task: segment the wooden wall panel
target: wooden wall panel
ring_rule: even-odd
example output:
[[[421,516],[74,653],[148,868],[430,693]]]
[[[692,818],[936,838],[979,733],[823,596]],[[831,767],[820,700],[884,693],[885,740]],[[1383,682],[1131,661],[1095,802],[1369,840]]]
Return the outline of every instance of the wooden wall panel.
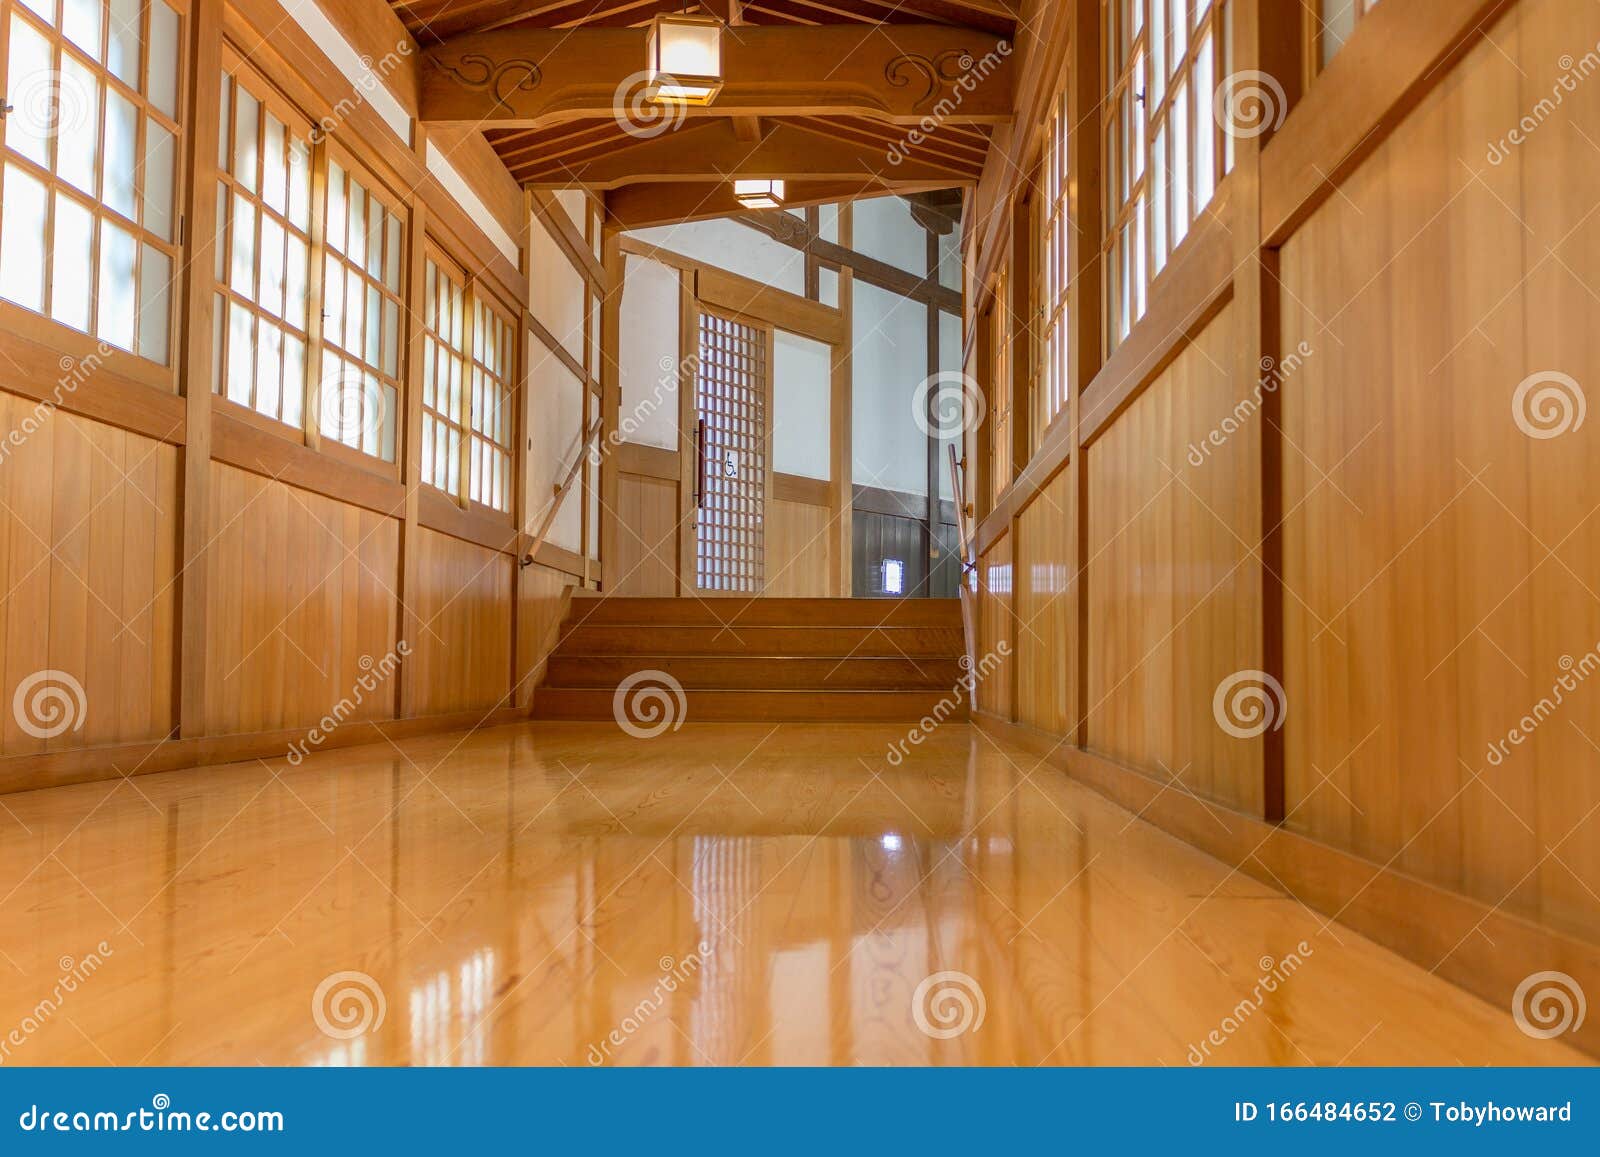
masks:
[[[1071,550],[1072,472],[1064,469],[1048,482],[1038,497],[1023,511],[1018,521],[1015,582],[1017,694],[1017,721],[1056,735],[1066,735],[1075,719],[1076,624],[1070,592],[1072,561]]]
[[[46,409],[12,394],[0,393],[0,452],[0,507],[6,518],[0,537],[0,648],[4,669],[0,755],[21,755],[163,737],[175,726],[173,688],[176,540],[178,512],[177,448],[91,420]],[[72,727],[51,738],[28,733],[24,720],[37,731],[52,731],[69,716],[51,716],[48,688],[64,689],[69,697],[54,705],[71,716]],[[39,676],[57,670],[81,686],[81,699],[64,680]],[[18,688],[23,689],[23,712],[13,710]]]
[[[1593,939],[1600,926],[1600,680],[1586,683],[1600,640],[1600,424],[1592,420],[1552,437],[1530,437],[1519,424],[1518,386],[1536,372],[1564,373],[1577,388],[1551,381],[1574,405],[1600,378],[1592,270],[1600,244],[1600,173],[1592,143],[1600,138],[1600,89],[1581,79],[1522,144],[1504,145],[1518,118],[1557,88],[1562,54],[1600,40],[1600,11],[1553,0],[1527,0],[1510,11],[1282,248],[1284,347],[1304,339],[1316,351],[1283,387],[1288,811],[1290,826],[1372,859]],[[1512,727],[1532,732],[1524,743],[1507,743]]]
[[[512,628],[511,617],[511,591],[512,557],[423,528],[419,533],[419,637],[411,642],[419,672],[419,715],[509,706]]]
[[[1007,720],[1012,719],[1013,703],[1012,685],[1016,643],[1014,630],[1013,581],[1013,538],[1008,534],[998,539],[978,560],[979,592],[976,669],[987,669],[991,672],[976,685],[977,708]],[[1003,642],[1012,650],[1009,655],[1001,657],[998,647]]]
[[[205,580],[209,583],[207,734],[222,735],[312,726],[345,698],[354,705],[351,720],[380,720],[394,717],[395,688],[392,680],[375,693],[360,690],[359,681],[396,651],[399,521],[214,461]]]
[[[1195,464],[1190,449],[1229,419],[1254,385],[1230,379],[1230,311],[1224,308],[1088,450],[1088,631],[1087,746],[1163,779],[1176,775],[1194,792],[1259,815],[1262,804],[1262,759],[1260,738],[1237,738],[1220,728],[1213,712],[1213,695],[1224,678],[1261,667],[1260,576],[1250,550],[1259,540],[1258,425],[1247,420]]]
[[[774,498],[766,504],[766,584],[762,594],[775,597],[825,597],[835,594],[831,580],[834,571],[832,546],[837,536],[827,507]]]
[[[672,597],[678,594],[677,568],[679,515],[679,484],[672,480],[620,472],[618,480],[618,503],[616,518],[617,579],[613,593],[626,596]]]
[[[525,708],[532,704],[535,689],[542,680],[546,660],[558,641],[560,625],[566,617],[575,580],[572,576],[535,564],[523,570],[518,583],[517,629],[519,685],[516,689],[515,706]]]

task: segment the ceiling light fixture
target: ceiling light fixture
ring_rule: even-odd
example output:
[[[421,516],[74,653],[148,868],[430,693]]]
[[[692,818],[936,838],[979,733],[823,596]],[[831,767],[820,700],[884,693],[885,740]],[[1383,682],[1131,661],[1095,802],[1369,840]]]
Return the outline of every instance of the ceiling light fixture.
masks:
[[[785,184],[784,180],[759,179],[749,179],[734,181],[734,196],[743,207],[749,209],[769,209],[781,207],[785,196]]]
[[[651,21],[647,42],[647,85],[650,99],[663,103],[707,106],[715,97],[723,83],[720,49],[722,23],[713,16],[680,13],[656,15]]]

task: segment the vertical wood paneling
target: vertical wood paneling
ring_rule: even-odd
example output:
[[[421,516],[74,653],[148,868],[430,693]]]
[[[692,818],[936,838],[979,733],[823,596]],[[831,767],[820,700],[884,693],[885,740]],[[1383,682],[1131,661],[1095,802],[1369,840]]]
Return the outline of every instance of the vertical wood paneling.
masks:
[[[426,715],[510,705],[511,589],[512,557],[423,528],[419,533],[419,637],[411,641],[417,669],[419,701],[418,714]]]
[[[832,546],[835,536],[828,507],[774,498],[766,507],[766,544],[767,566],[764,595],[778,597],[825,597],[832,594]]]
[[[359,679],[396,649],[399,521],[216,462],[212,463],[210,545],[206,553],[206,580],[209,584],[207,733],[220,735],[312,726],[344,698],[353,701]],[[363,696],[350,718],[368,720],[393,718],[394,687]]]
[[[669,597],[677,594],[677,564],[679,519],[678,485],[677,481],[619,472],[617,483],[618,499],[616,507],[614,546],[616,556],[614,592],[619,595]]]
[[[1516,421],[1515,391],[1531,373],[1565,373],[1592,397],[1600,365],[1590,273],[1600,246],[1600,175],[1592,142],[1600,138],[1600,89],[1580,79],[1520,145],[1487,151],[1558,86],[1563,55],[1600,41],[1600,12],[1551,0],[1524,0],[1504,18],[1283,247],[1284,348],[1304,339],[1316,350],[1283,389],[1284,434],[1288,823],[1313,836],[1509,909],[1593,936],[1600,928],[1600,754],[1600,688],[1579,678],[1600,639],[1599,426],[1591,420],[1556,437],[1530,438]],[[1491,761],[1488,751],[1515,727],[1533,734]]]
[[[1075,626],[1069,594],[1071,571],[1071,470],[1062,470],[1046,485],[1040,495],[1023,511],[1018,520],[1015,584],[1017,690],[1017,721],[1057,735],[1066,735],[1072,721],[1070,705],[1075,702]]]
[[[976,684],[978,709],[1009,720],[1012,716],[1013,704],[1012,684],[1015,649],[1013,590],[1013,540],[1007,533],[978,558],[980,608],[977,625],[978,649],[974,670],[990,672]],[[1002,657],[999,647],[1003,642],[1011,651]]]
[[[1260,738],[1236,738],[1218,726],[1212,697],[1224,678],[1260,667],[1260,574],[1251,552],[1258,539],[1259,482],[1254,472],[1260,433],[1254,422],[1235,420],[1236,408],[1254,386],[1230,378],[1230,310],[1223,310],[1088,450],[1088,747],[1164,779],[1174,775],[1196,793],[1258,814],[1262,802]],[[1190,449],[1229,421],[1238,426],[1196,464]]]
[[[177,527],[177,452],[173,447],[84,418],[36,408],[35,402],[0,392],[0,429],[8,434],[0,467],[0,508],[7,524],[0,538],[0,650],[4,664],[2,754],[28,754],[166,736],[173,726],[174,568]],[[49,739],[28,734],[13,707],[17,688],[38,672],[61,671],[83,688],[82,706],[65,707],[81,725]],[[49,721],[23,712],[35,725]]]

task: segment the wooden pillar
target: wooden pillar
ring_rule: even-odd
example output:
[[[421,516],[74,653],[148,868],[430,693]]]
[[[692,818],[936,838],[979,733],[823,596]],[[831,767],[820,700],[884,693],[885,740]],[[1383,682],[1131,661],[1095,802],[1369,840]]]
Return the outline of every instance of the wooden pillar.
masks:
[[[405,487],[403,519],[399,539],[399,638],[407,642],[413,654],[400,660],[397,711],[400,718],[417,715],[421,692],[417,653],[422,645],[423,626],[417,608],[420,578],[419,547],[419,495],[421,484],[423,371],[426,345],[424,331],[428,213],[422,198],[412,197],[407,256],[407,368],[401,448],[402,482]],[[426,147],[419,127],[417,149]]]
[[[183,338],[178,347],[180,385],[186,401],[186,439],[180,460],[182,503],[178,588],[178,662],[176,666],[179,737],[192,738],[205,734],[207,719],[208,544],[210,540],[212,367],[215,301],[210,278],[202,274],[212,266],[216,233],[217,142],[220,116],[221,37],[221,5],[197,4],[190,13],[188,53],[193,75],[185,137],[185,172],[188,178],[183,264],[192,274],[183,279]]]
[[[616,446],[620,424],[620,307],[624,286],[624,261],[616,229],[608,227],[604,231],[602,248],[605,283],[599,287],[602,294],[600,381],[602,428],[599,437],[600,457],[600,562],[603,591],[611,592],[622,576],[618,560],[620,529],[618,516],[620,483],[618,463],[608,450]]]
[[[832,485],[830,506],[833,524],[837,530],[836,538],[835,595],[848,598],[853,592],[853,381],[852,352],[854,337],[853,310],[853,271],[841,266],[838,278],[838,304],[844,320],[846,340],[834,349],[832,358],[830,427],[832,448],[830,470]],[[838,244],[847,250],[853,247],[853,215],[849,203],[839,207]]]

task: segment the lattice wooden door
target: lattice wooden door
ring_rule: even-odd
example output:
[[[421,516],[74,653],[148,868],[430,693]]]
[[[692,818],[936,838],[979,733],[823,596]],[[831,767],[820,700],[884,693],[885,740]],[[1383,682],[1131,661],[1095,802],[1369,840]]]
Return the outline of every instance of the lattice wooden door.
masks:
[[[695,397],[698,471],[696,486],[696,585],[703,591],[760,593],[764,584],[764,522],[767,479],[767,432],[768,332],[703,310],[700,315]]]

